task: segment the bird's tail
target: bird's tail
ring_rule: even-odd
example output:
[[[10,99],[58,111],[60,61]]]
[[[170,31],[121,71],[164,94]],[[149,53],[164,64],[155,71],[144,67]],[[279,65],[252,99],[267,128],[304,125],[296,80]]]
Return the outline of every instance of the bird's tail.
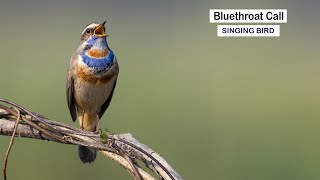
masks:
[[[95,149],[83,146],[79,146],[78,149],[78,153],[80,160],[84,163],[90,163],[94,161],[96,157],[97,151]]]
[[[97,130],[98,122],[98,117],[96,114],[80,113],[79,114],[79,118],[78,116],[80,127],[81,127],[85,130],[89,131],[94,132]],[[90,163],[94,161],[96,157],[97,151],[94,149],[89,147],[83,146],[79,146],[78,149],[78,153],[80,160],[84,163]]]

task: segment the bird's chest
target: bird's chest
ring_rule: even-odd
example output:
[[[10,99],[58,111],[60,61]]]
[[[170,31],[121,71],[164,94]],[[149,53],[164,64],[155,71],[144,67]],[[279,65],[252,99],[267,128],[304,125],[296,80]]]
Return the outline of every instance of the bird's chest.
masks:
[[[102,87],[109,83],[117,74],[114,68],[115,67],[112,67],[105,71],[99,72],[99,70],[94,69],[90,68],[84,64],[78,63],[75,69],[75,73],[78,80],[83,82],[88,83],[89,86],[93,86]]]
[[[76,72],[76,78],[74,84],[74,95],[77,105],[83,109],[87,111],[99,111],[100,108],[110,95],[112,89],[116,79],[117,74],[115,68],[111,67],[108,71],[102,74],[97,75],[89,68],[84,65],[79,65],[75,68]]]

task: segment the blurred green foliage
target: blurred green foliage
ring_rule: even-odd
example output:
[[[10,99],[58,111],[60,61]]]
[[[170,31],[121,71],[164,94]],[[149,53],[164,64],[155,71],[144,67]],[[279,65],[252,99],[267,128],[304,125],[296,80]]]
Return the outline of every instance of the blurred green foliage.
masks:
[[[101,22],[107,19],[108,42],[118,58],[120,67],[120,76],[111,106],[101,120],[101,126],[117,133],[131,132],[142,142],[148,145],[164,156],[175,169],[186,179],[262,180],[279,179],[319,179],[320,157],[319,129],[320,123],[319,44],[319,35],[315,32],[319,27],[319,11],[313,7],[319,7],[317,3],[304,5],[296,1],[248,1],[154,1],[113,1],[109,2],[91,1],[46,1],[1,2],[0,11],[0,80],[1,84],[0,96],[14,101],[32,110],[57,120],[78,126],[72,123],[66,104],[65,91],[65,77],[70,57],[77,47],[83,27],[93,21]],[[16,138],[9,161],[8,176],[11,180],[22,179],[76,179],[80,180],[97,179],[132,179],[125,170],[107,158],[99,157],[93,164],[83,165],[78,158],[76,147],[47,142]],[[216,24],[209,24],[209,8],[288,8],[288,24],[281,24],[281,38],[216,38]],[[9,138],[0,136],[0,162],[2,165]]]

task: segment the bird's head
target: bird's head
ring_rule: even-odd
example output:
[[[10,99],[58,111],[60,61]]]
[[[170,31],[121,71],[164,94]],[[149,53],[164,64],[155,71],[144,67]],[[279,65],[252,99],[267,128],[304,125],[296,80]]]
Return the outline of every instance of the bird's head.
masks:
[[[100,24],[98,23],[92,23],[86,26],[83,31],[81,37],[81,43],[83,43],[89,40],[94,39],[105,39],[107,35],[105,33],[105,25],[106,21],[104,21],[104,22]]]
[[[81,55],[85,53],[89,55],[90,57],[99,58],[105,57],[109,52],[109,49],[108,44],[106,38],[107,36],[105,32],[105,25],[106,21],[100,24],[98,23],[92,23],[86,26],[83,31],[81,37],[81,43],[79,49],[78,49]]]
[[[82,33],[81,38],[81,43],[77,51],[80,57],[82,57],[78,59],[83,62],[88,66],[96,70],[99,72],[106,69],[112,65],[115,57],[112,51],[109,47],[106,38],[107,36],[105,32],[105,23],[107,22],[104,22],[100,24],[98,23],[92,23],[86,26]]]

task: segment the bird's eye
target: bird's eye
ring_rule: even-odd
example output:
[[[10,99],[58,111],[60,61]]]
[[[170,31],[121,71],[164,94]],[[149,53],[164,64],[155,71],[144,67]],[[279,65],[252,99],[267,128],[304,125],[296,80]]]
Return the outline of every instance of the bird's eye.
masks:
[[[86,33],[88,34],[92,31],[90,29],[86,29]]]

